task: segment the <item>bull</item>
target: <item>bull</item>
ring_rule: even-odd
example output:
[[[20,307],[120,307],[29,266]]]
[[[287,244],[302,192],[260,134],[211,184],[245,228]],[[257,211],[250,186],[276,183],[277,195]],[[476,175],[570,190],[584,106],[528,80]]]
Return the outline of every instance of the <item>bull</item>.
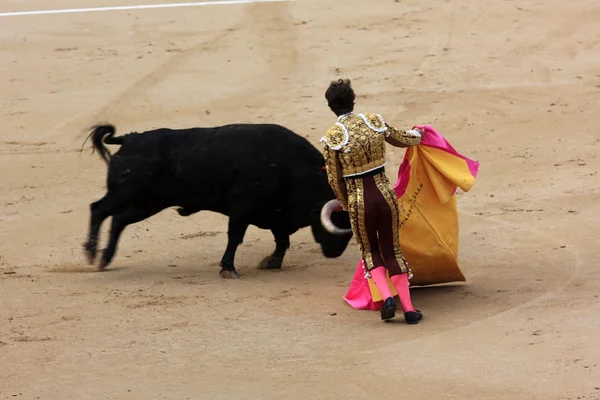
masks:
[[[352,236],[349,214],[341,209],[328,182],[322,155],[309,141],[285,127],[274,124],[231,124],[217,127],[178,129],[164,128],[115,136],[116,128],[112,125],[95,125],[86,140],[92,140],[92,153],[97,152],[107,165],[107,191],[101,199],[90,204],[89,231],[87,241],[83,245],[89,264],[96,263],[100,227],[106,218],[112,217],[108,243],[100,258],[98,269],[104,270],[114,258],[120,236],[126,226],[142,221],[170,207],[175,207],[180,216],[189,216],[201,211],[217,212],[228,217],[227,245],[221,260],[220,276],[224,278],[235,278],[239,276],[234,263],[237,248],[242,242],[249,225],[271,231],[275,241],[275,251],[261,262],[260,269],[280,269],[290,244],[290,236],[302,228],[310,226],[314,240],[320,245],[323,256],[335,259],[343,254]],[[106,145],[120,145],[119,150],[112,154]]]

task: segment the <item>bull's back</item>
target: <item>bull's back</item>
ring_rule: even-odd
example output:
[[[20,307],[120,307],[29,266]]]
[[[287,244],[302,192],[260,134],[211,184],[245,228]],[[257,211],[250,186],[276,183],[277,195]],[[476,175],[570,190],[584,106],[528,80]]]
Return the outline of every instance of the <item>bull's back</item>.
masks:
[[[217,128],[209,146],[216,152],[223,155],[228,162],[236,162],[251,165],[268,163],[270,165],[275,162],[281,165],[299,164],[317,166],[322,163],[322,157],[320,153],[308,140],[285,127],[274,124],[233,124]]]
[[[171,129],[163,128],[141,133],[133,133],[123,136],[123,144],[117,153],[124,157],[130,156],[163,157],[178,158],[190,155],[209,160],[214,162],[220,160],[225,164],[254,165],[275,160],[282,163],[297,163],[318,165],[323,163],[321,154],[308,140],[285,127],[275,124],[232,124],[222,126],[206,128]]]
[[[269,124],[236,124],[217,128],[205,151],[206,158],[210,158],[209,166],[217,175],[226,178],[223,182],[232,182],[244,187],[242,180],[246,182],[256,182],[255,186],[263,192],[279,191],[282,195],[289,190],[290,183],[301,184],[303,180],[314,181],[314,174],[318,174],[323,163],[322,154],[309,142],[305,138],[282,126]]]

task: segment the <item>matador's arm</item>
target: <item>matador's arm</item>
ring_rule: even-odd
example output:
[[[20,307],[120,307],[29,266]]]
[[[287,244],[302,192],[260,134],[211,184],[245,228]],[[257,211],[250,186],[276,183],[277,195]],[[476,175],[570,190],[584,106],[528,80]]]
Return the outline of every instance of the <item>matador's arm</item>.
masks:
[[[406,130],[401,130],[387,124],[379,114],[359,114],[366,124],[373,130],[383,134],[387,143],[396,147],[407,147],[420,144],[422,137],[421,133],[415,129],[404,131]]]
[[[407,131],[398,129],[389,125],[386,123],[387,130],[384,133],[386,142],[396,147],[401,147],[403,148],[420,144],[422,137],[421,133],[415,129],[407,130]]]
[[[337,199],[346,211],[348,208],[348,197],[344,179],[342,173],[341,165],[338,159],[336,151],[332,150],[325,142],[323,145],[323,153],[328,180],[329,183]]]

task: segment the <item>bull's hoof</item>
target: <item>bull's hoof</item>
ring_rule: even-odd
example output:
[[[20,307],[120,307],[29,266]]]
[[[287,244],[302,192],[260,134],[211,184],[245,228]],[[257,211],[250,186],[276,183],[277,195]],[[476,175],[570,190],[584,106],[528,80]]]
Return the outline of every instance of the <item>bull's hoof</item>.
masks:
[[[235,269],[231,270],[227,269],[221,269],[220,274],[220,276],[224,279],[236,279],[240,277],[240,276]]]
[[[283,263],[283,259],[282,257],[272,256],[272,255],[264,258],[259,264],[259,269],[272,270],[276,270],[281,269]]]
[[[103,259],[102,258],[97,268],[99,270],[97,271],[102,271],[106,269],[106,268],[109,264],[109,262]]]
[[[110,260],[107,259],[105,252],[103,252],[103,254],[97,267],[98,271],[102,271],[106,269],[106,267],[110,264]]]
[[[88,264],[93,265],[96,257],[96,250],[88,243],[84,243],[83,246],[84,254],[87,260]]]

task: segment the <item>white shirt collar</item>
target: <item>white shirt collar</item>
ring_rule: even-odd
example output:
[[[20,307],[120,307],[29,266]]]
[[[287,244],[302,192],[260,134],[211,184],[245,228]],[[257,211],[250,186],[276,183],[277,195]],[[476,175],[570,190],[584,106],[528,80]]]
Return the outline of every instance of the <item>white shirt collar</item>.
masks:
[[[343,118],[349,115],[353,114],[353,112],[350,112],[339,116],[337,119],[338,122]]]

